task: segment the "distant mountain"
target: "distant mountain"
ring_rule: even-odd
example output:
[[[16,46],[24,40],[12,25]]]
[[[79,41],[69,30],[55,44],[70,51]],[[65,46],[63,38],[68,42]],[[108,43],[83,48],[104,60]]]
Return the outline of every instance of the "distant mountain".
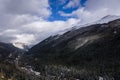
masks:
[[[17,58],[17,55],[20,53],[17,53],[21,50],[15,47],[11,44],[10,43],[6,43],[0,42],[0,61],[2,61],[3,63],[3,61],[8,59],[9,58],[14,58],[14,60],[16,56]]]
[[[33,47],[27,52],[23,58],[24,62],[25,60],[28,66],[29,65],[35,68],[35,70],[40,71],[41,71],[39,66],[44,65],[56,65],[69,66],[73,66],[83,70],[83,69],[87,72],[91,72],[87,74],[82,73],[85,75],[91,75],[89,74],[96,75],[106,76],[111,75],[109,76],[116,79],[114,80],[119,80],[120,76],[119,77],[120,71],[120,19],[118,19],[107,23],[90,25],[91,26],[83,27],[78,29],[74,29],[67,32],[62,35],[51,36]],[[109,17],[109,16],[106,17],[102,19],[105,19]],[[96,79],[91,79],[94,80]],[[109,80],[111,79],[106,79]],[[26,65],[25,63],[24,65]]]
[[[114,20],[119,19],[120,19],[120,16],[114,15],[107,15],[98,20],[94,22],[83,24],[78,26],[78,24],[79,24],[81,23],[75,24],[77,25],[71,28],[78,29],[81,27],[84,27],[96,24],[102,24],[107,23]],[[70,30],[70,29],[69,28],[69,30]]]
[[[114,15],[108,15],[95,22],[97,24],[108,23],[109,22],[120,18],[120,16]]]
[[[14,45],[13,46],[20,49],[27,51],[29,48],[25,43],[17,42],[12,44]]]
[[[119,80],[120,78],[120,21],[119,16],[114,16],[108,15],[93,23],[87,24],[81,27],[82,26],[76,26],[71,29],[70,29],[65,30],[62,34],[54,35],[56,36],[51,36],[38,44],[29,49],[27,45],[19,42],[11,44],[12,43],[6,43],[0,42],[0,79],[6,79],[6,80],[10,79],[27,80],[25,79],[34,80],[32,79],[39,80]]]
[[[59,32],[58,34],[60,35],[63,34],[68,31],[78,29],[82,27],[84,27],[97,24],[102,24],[107,23],[114,20],[119,19],[120,19],[120,16],[116,15],[107,15],[103,17],[96,21],[88,23],[87,22],[83,24],[80,23],[82,22],[79,22],[71,28],[69,28]]]
[[[32,74],[34,73],[39,74],[31,69],[28,71],[27,72],[25,67],[25,70],[23,67],[19,67],[19,60],[23,54],[24,52],[25,54],[25,50],[15,47],[14,45],[10,43],[6,43],[0,42],[0,80],[31,80],[35,79],[36,80],[40,80],[38,79],[37,79],[36,75]],[[17,45],[16,43],[17,47],[19,44],[19,48],[21,44],[19,42]],[[21,62],[24,63],[26,62]]]

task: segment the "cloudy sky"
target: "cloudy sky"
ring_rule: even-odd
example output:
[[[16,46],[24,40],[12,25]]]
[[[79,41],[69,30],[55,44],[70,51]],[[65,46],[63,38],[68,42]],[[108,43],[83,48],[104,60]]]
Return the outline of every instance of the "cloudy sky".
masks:
[[[0,41],[3,42],[9,42],[13,43],[16,42],[20,42],[28,44],[35,44],[50,36],[50,35],[54,35],[54,34],[63,32],[63,31],[68,29],[76,25],[76,24],[80,24],[80,25],[96,21],[103,17],[107,15],[120,15],[120,0],[0,0]]]

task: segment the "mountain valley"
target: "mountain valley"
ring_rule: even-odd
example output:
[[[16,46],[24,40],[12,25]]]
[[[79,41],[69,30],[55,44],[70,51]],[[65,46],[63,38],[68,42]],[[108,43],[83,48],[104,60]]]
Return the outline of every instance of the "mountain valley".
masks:
[[[119,80],[120,78],[120,19],[116,19],[111,21],[107,23],[97,24],[93,24],[85,27],[75,28],[72,29],[60,35],[51,36],[29,49],[25,46],[28,50],[24,50],[17,48],[13,45],[8,43],[0,43],[0,71],[0,79],[4,78],[3,80],[7,80],[5,78],[11,78],[11,80]],[[21,43],[17,45],[21,47]],[[10,75],[6,73],[8,73],[9,71]]]

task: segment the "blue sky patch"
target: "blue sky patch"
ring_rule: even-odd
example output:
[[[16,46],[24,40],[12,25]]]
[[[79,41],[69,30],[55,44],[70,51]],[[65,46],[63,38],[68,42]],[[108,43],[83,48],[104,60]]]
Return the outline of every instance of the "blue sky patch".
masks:
[[[73,8],[64,8],[64,6],[68,4],[70,0],[49,0],[50,8],[51,6],[52,15],[50,16],[48,20],[51,21],[61,20],[65,21],[69,19],[70,18],[72,17],[64,17],[62,16],[57,12],[62,11],[66,13],[71,13],[76,10],[80,7],[84,7],[86,5],[84,5],[87,0],[80,0],[80,6]]]

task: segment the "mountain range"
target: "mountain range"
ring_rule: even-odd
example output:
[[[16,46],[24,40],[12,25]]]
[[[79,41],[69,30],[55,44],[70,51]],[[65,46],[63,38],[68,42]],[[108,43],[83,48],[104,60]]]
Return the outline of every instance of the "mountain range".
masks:
[[[10,44],[0,43],[0,58],[2,55],[1,61],[3,61],[3,59],[7,59],[6,57],[10,55],[10,53],[15,51],[17,50],[23,55],[19,55],[19,59],[20,60],[17,60],[17,66],[18,70],[23,72],[24,69],[26,75],[28,71],[35,74],[32,76],[37,76],[36,80],[119,80],[120,78],[120,21],[119,16],[110,16],[110,15],[104,17],[100,20],[96,22],[89,24],[84,25],[83,27],[79,26],[73,28],[66,32],[62,34],[51,36],[34,46],[27,51],[24,51],[24,53],[17,48]],[[17,55],[15,59],[15,60],[18,59]],[[16,65],[16,62],[13,64]],[[28,74],[31,75],[33,74]]]

